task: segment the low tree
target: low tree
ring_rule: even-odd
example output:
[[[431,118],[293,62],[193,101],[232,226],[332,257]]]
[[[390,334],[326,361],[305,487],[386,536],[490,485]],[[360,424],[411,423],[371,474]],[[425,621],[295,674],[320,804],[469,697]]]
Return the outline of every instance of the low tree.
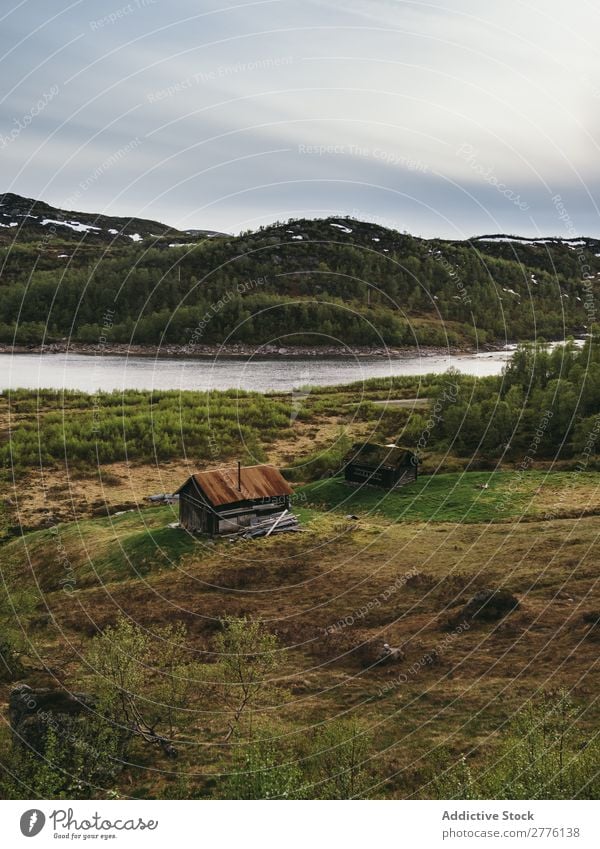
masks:
[[[251,732],[253,718],[256,711],[265,705],[279,694],[283,697],[283,691],[274,683],[274,676],[280,664],[277,638],[266,630],[260,622],[246,618],[229,617],[223,620],[223,631],[216,637],[215,646],[218,657],[215,672],[215,687],[224,709],[227,728],[226,741],[246,722]]]
[[[0,585],[0,681],[12,681],[19,677],[23,671],[20,655],[25,654],[30,650],[30,641],[25,635],[24,622],[33,611],[38,600],[37,595],[33,591],[17,586],[17,579],[13,579],[9,585],[3,573]]]
[[[356,719],[330,721],[316,734],[309,760],[314,796],[321,799],[345,799],[366,798],[372,778],[372,773],[369,763],[369,753],[371,746],[371,738],[368,732]]]
[[[151,633],[121,615],[114,626],[109,626],[98,636],[93,639],[85,658],[93,678],[93,689],[103,713],[131,736],[135,735],[160,746],[167,755],[176,756],[173,739],[180,724],[199,665],[191,661],[186,639],[187,633],[184,624],[167,625]]]

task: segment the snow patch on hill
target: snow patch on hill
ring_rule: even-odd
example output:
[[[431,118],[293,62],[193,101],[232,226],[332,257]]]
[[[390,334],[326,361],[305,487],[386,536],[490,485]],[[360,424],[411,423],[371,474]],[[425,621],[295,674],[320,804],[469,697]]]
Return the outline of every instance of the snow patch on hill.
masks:
[[[101,231],[101,228],[93,225],[83,224],[77,221],[63,221],[51,219],[44,219],[40,222],[42,226],[53,225],[65,226],[76,232]]]

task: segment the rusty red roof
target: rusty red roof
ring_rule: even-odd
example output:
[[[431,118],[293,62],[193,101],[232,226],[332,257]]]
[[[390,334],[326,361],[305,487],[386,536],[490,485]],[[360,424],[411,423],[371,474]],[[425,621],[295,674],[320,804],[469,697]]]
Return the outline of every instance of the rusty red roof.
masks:
[[[290,495],[294,492],[276,467],[269,465],[257,465],[240,468],[241,488],[238,488],[238,467],[210,470],[196,473],[190,477],[184,486],[192,479],[214,507],[241,501],[284,496]]]

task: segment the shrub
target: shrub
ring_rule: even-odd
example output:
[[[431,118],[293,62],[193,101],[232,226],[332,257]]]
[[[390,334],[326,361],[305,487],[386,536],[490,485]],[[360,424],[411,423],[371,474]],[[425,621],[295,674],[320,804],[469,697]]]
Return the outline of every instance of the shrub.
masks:
[[[600,792],[600,742],[597,735],[587,740],[579,725],[579,713],[568,695],[563,691],[556,694],[545,695],[539,702],[529,704],[519,712],[510,725],[492,763],[473,769],[465,757],[439,773],[433,780],[437,798],[460,799],[597,799]]]

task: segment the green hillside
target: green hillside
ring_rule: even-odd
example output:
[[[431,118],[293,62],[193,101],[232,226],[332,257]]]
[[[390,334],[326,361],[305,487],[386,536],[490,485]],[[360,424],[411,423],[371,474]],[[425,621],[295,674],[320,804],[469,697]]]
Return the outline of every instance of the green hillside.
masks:
[[[465,242],[421,239],[374,224],[348,218],[304,219],[275,224],[236,237],[197,231],[178,233],[154,222],[88,216],[84,225],[80,216],[34,205],[36,218],[26,217],[25,206],[7,195],[12,204],[1,234],[0,341],[26,344],[56,341],[68,337],[77,342],[191,346],[200,344],[410,346],[419,345],[464,346],[538,337],[561,338],[567,333],[582,333],[592,321],[590,280],[600,273],[600,243],[594,240],[524,240],[517,237],[484,237]],[[48,226],[51,215],[63,217],[64,222]]]

